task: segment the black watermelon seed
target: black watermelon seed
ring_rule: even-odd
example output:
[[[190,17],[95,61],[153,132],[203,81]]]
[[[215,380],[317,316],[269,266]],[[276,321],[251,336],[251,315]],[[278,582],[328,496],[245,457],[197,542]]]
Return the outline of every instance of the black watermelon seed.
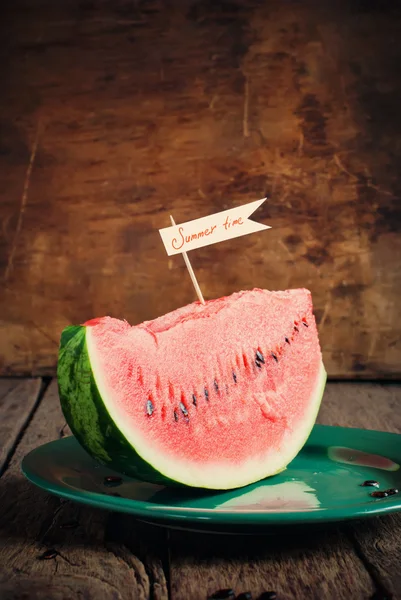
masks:
[[[176,410],[174,410],[174,419],[177,423],[178,419],[178,415]]]
[[[197,399],[195,394],[192,395],[193,404],[196,406],[197,404]]]
[[[204,390],[204,394],[207,401],[209,398],[209,393],[207,389],[205,387]]]
[[[153,414],[154,410],[154,406],[151,400],[149,399],[148,398],[146,405],[146,409],[148,416],[151,416]]]
[[[262,368],[262,364],[257,360],[255,360],[255,362],[256,366],[260,369]]]
[[[263,355],[258,349],[256,352],[256,360],[262,363],[263,365],[265,362],[265,360]]]
[[[290,344],[290,342],[288,338],[286,336],[285,338],[285,342],[289,344]]]
[[[264,592],[260,595],[258,600],[276,600],[277,598],[277,593],[274,591],[268,591]]]
[[[185,405],[184,405],[181,401],[179,405],[181,412],[182,412],[184,416],[188,416],[188,411]]]
[[[55,559],[59,554],[59,552],[57,550],[53,549],[48,549],[39,556],[37,557],[39,561],[40,560],[48,560]]]
[[[379,488],[380,486],[379,482],[378,482],[374,480],[366,480],[360,485],[363,487],[374,487]]]
[[[217,591],[210,596],[210,600],[228,600],[233,599],[235,598],[235,594],[234,590],[230,589],[222,589]]]
[[[235,373],[235,372],[232,373],[233,377],[234,383],[237,383],[237,377]]]
[[[278,362],[278,359],[276,355],[272,352],[271,355],[276,362]]]
[[[108,487],[115,487],[121,485],[122,481],[122,478],[117,476],[107,476],[105,477],[104,478],[104,485]]]
[[[304,321],[302,321],[302,324],[306,327],[308,327],[308,324]]]
[[[217,393],[219,391],[219,387],[217,382],[218,381],[214,380],[214,387]]]
[[[64,523],[60,524],[60,529],[74,529],[78,527],[79,526],[79,522],[75,520],[71,520],[73,521],[68,521]]]
[[[249,592],[244,592],[240,594],[236,597],[236,600],[252,600],[252,593],[248,591]]]
[[[370,496],[376,498],[384,498],[389,496],[389,495],[388,491],[377,491],[370,493]]]
[[[299,330],[297,326],[294,326],[294,330],[298,332],[299,332]]]

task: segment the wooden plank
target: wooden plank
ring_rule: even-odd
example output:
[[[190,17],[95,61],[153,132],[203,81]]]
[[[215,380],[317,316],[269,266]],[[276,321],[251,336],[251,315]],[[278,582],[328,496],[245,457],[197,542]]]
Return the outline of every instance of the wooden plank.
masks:
[[[11,573],[0,575],[0,588],[2,600],[21,600],[22,598],[32,600],[70,600],[74,598],[84,598],[90,600],[100,599],[109,600],[118,600],[122,597],[116,589],[116,585],[110,585],[91,576],[87,576],[83,577],[79,575],[69,576],[48,575],[36,576],[26,576],[9,572]]]
[[[0,474],[1,474],[16,444],[20,434],[28,422],[36,406],[41,386],[41,380],[37,378],[20,380],[16,379],[0,379]]]
[[[21,380],[20,378],[11,378],[0,377],[0,400],[10,391],[15,387],[16,387]]]
[[[392,432],[401,434],[401,384],[366,384],[362,385],[354,384],[331,384],[327,389],[320,415],[319,420],[331,424],[366,428]],[[401,514],[396,514],[359,523],[351,527],[354,543],[367,568],[374,578],[383,597],[394,598],[401,598],[401,548],[400,544],[401,534]]]
[[[398,3],[389,3],[378,13],[364,3],[322,2],[283,3],[194,1],[104,2],[16,0],[2,5],[2,91],[0,102],[2,137],[0,152],[0,214],[4,234],[0,240],[0,263],[4,280],[0,308],[0,372],[7,374],[54,374],[60,332],[65,325],[110,313],[136,324],[196,299],[180,256],[168,260],[156,229],[167,226],[170,212],[180,222],[269,195],[258,216],[272,230],[196,251],[191,260],[206,299],[255,286],[273,289],[302,286],[312,289],[326,365],[331,376],[399,377],[401,364],[399,298],[401,290],[399,184],[400,144],[400,44],[388,42],[401,37]]]
[[[111,598],[125,600],[150,598],[152,590],[157,590],[159,600],[165,600],[167,596],[165,578],[159,562],[146,564],[115,537],[109,535],[110,514],[105,511],[94,510],[60,500],[41,491],[25,480],[20,471],[20,463],[24,455],[39,444],[58,438],[64,423],[58,399],[56,382],[52,382],[19,445],[9,467],[3,476],[0,492],[0,560],[2,579],[0,586],[0,597],[17,598],[32,585],[32,597],[60,598],[83,597],[90,599]],[[126,516],[125,527],[131,529],[130,548],[135,549],[135,530],[130,519]],[[39,560],[45,550],[55,549],[57,553],[54,559]],[[142,546],[147,547],[143,539]]]
[[[332,598],[349,599],[351,590],[353,599],[365,599],[371,597],[375,589],[372,580],[357,555],[351,542],[342,530],[328,526],[320,529],[312,527],[300,532],[293,528],[289,531],[282,530],[267,536],[219,536],[171,532],[171,587],[174,600],[203,600],[219,590],[231,588],[238,594],[249,590],[254,598],[258,598],[263,591],[275,591],[279,599],[292,600],[307,597],[313,599]]]
[[[360,383],[356,382],[348,383],[337,383],[331,382],[326,387],[318,417],[318,422],[325,424],[346,427],[359,427],[365,429],[372,429],[397,433],[401,433],[401,385],[396,383]]]
[[[274,534],[260,538],[226,536],[224,541],[216,536],[192,536],[173,533],[171,579],[173,598],[179,600],[186,598],[197,600],[203,600],[220,589],[233,588],[237,594],[250,590],[254,599],[265,591],[276,591],[278,598],[288,600],[308,597],[312,599],[331,598],[348,599],[352,589],[352,598],[364,600],[372,595],[374,587],[370,578],[345,535],[329,527],[324,531],[316,532],[312,528],[301,534],[295,532]]]

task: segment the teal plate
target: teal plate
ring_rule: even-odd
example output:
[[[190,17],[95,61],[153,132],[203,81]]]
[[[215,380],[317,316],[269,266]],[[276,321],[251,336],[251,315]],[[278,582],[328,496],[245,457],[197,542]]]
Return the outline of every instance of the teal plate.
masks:
[[[33,450],[23,459],[22,470],[26,477],[37,486],[64,498],[100,508],[129,513],[144,521],[171,527],[216,531],[244,530],[249,533],[255,533],[274,525],[318,523],[371,516],[398,511],[401,507],[401,493],[396,492],[384,498],[371,497],[372,492],[387,490],[401,490],[401,435],[376,431],[315,425],[305,446],[284,472],[250,486],[226,492],[209,491],[190,488],[170,488],[142,482],[119,474],[97,463],[83,450],[73,436],[48,443]],[[379,488],[361,486],[365,480],[379,481]]]

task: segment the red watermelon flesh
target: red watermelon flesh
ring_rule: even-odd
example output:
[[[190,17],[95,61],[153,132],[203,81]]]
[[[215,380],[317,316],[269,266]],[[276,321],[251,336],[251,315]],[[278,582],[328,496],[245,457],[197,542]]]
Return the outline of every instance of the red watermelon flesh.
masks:
[[[83,326],[90,376],[105,408],[98,421],[110,420],[121,439],[154,471],[176,482],[199,487],[226,489],[242,486],[279,472],[294,458],[305,442],[315,421],[323,392],[326,375],[322,361],[310,292],[304,289],[277,292],[255,289],[201,304],[196,302],[153,320],[132,327],[127,322],[107,317],[89,321]],[[85,410],[63,384],[63,363],[71,359],[71,352],[63,352],[63,341],[59,363],[59,385],[62,404],[73,431],[87,450],[98,459],[128,473],[126,448],[123,468],[117,453],[108,447],[107,435],[93,430],[85,432],[77,417],[77,410]],[[109,461],[94,448],[94,439]],[[131,474],[137,474],[133,457]],[[91,429],[87,418],[85,427]]]

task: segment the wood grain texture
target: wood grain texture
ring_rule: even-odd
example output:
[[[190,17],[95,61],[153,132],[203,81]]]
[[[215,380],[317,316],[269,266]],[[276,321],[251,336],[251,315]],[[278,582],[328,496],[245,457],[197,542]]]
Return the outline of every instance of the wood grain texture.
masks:
[[[62,3],[17,0],[2,5],[0,62],[1,76],[0,218],[2,224],[0,259],[3,281],[0,329],[0,372],[4,374],[54,373],[60,332],[64,326],[108,313],[137,324],[196,299],[181,257],[166,257],[157,229],[168,225],[170,212],[179,223],[269,195],[256,217],[273,229],[190,253],[205,298],[214,298],[243,288],[264,287],[271,289],[304,286],[312,290],[328,375],[343,377],[399,377],[401,358],[398,306],[401,287],[399,177],[401,119],[399,113],[401,84],[398,73],[401,28],[397,3],[380,3],[388,8],[376,11],[376,2],[251,2],[198,0],[92,2],[79,0]]]
[[[0,591],[2,600],[19,600],[23,599],[36,600],[68,600],[85,598],[85,600],[116,600],[122,598],[114,585],[110,585],[93,577],[87,576],[74,575],[74,577],[68,576],[49,575],[25,576],[18,573],[5,571],[0,576]],[[132,596],[135,598],[141,596]]]
[[[41,378],[20,380],[16,379],[4,379],[0,380],[0,474],[1,474],[22,430],[26,425],[37,403],[41,386]]]
[[[320,422],[328,424],[379,430],[397,433],[401,433],[401,385],[397,384],[368,384],[360,385],[354,384],[332,384],[328,386],[319,417]],[[363,559],[366,566],[375,579],[383,597],[401,599],[401,513],[384,517],[360,522],[351,526],[351,534],[356,547]]]
[[[29,581],[32,581],[32,597],[51,599],[83,597],[90,599],[109,598],[121,600],[149,600],[152,594],[159,600],[167,599],[166,582],[158,560],[149,551],[150,563],[146,564],[118,538],[117,534],[110,530],[111,515],[105,511],[92,510],[48,495],[25,480],[20,471],[20,463],[24,455],[39,444],[58,438],[64,423],[58,399],[56,382],[52,382],[23,437],[7,470],[1,479],[0,494],[1,513],[0,518],[0,598],[22,598],[29,588]],[[127,541],[133,551],[136,543],[136,533],[129,518],[125,525],[126,530],[130,525],[131,535]],[[53,559],[39,560],[48,549],[54,549],[57,553]],[[143,539],[137,546],[148,547]],[[151,536],[148,530],[149,541]]]
[[[368,599],[374,594],[375,587],[366,569],[356,553],[352,543],[343,530],[328,526],[317,528],[310,526],[307,531],[294,529],[277,532],[267,536],[221,536],[172,532],[171,555],[171,585],[173,600],[203,600],[220,589],[232,588],[238,594],[249,590],[255,599],[264,591],[275,591],[280,600],[293,600],[306,597],[314,600],[339,599]]]
[[[21,382],[21,378],[4,377],[0,377],[0,400],[1,400],[14,388]]]
[[[357,382],[341,383],[330,382],[326,387],[317,420],[318,423],[345,427],[356,427],[366,429],[372,429],[397,433],[401,433],[401,385],[396,383],[361,383]]]

